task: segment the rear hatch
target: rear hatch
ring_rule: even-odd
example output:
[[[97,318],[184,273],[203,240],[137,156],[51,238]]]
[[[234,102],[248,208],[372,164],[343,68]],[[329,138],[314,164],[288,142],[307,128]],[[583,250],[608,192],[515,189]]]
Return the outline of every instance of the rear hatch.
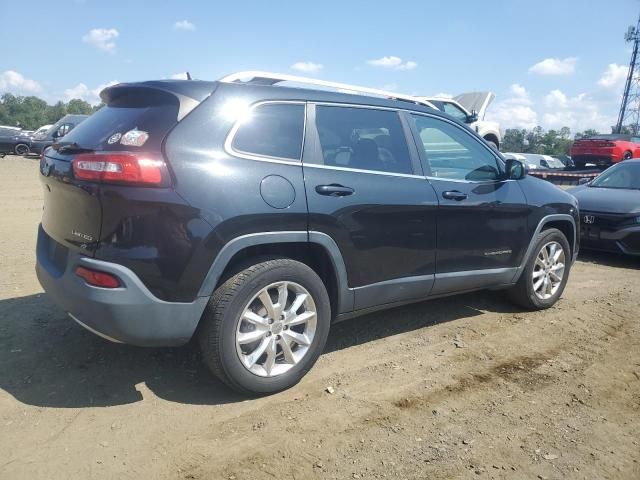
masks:
[[[592,138],[594,139],[584,139],[576,140],[573,145],[573,149],[583,150],[588,152],[592,152],[596,153],[604,150],[609,151],[616,146],[615,140]]]
[[[162,150],[163,141],[167,134],[181,119],[210,94],[213,88],[211,82],[190,82],[186,85],[178,81],[115,85],[104,90],[100,96],[106,105],[79,125],[60,142],[47,149],[43,154],[40,165],[40,175],[44,191],[44,202],[42,224],[44,231],[60,245],[93,257],[100,240],[103,208],[101,204],[100,188],[103,183],[113,183],[142,188],[167,187],[172,183]]]

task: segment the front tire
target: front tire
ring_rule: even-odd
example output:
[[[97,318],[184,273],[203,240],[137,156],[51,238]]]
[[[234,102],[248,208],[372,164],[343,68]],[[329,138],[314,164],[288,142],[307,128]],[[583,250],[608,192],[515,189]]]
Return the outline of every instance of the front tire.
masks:
[[[254,264],[229,278],[215,291],[203,316],[198,333],[198,337],[204,361],[215,375],[229,386],[242,394],[257,395],[271,394],[288,388],[298,383],[314,364],[325,346],[329,330],[331,314],[328,294],[322,281],[314,271],[305,264],[289,259],[275,259]]]
[[[559,229],[553,228],[540,232],[531,256],[528,260],[524,270],[515,286],[508,291],[511,298],[516,304],[531,310],[541,310],[553,306],[561,296],[568,280],[571,264],[571,253],[568,241],[563,233]]]
[[[24,144],[17,144],[14,150],[16,155],[18,155],[22,156],[27,155],[30,153],[30,149],[28,145]]]

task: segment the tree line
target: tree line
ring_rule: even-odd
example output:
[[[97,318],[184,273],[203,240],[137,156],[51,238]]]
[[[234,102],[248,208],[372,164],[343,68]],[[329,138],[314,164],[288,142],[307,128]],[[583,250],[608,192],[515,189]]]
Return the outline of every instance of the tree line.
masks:
[[[21,127],[26,130],[35,130],[41,126],[47,124],[52,124],[67,114],[92,114],[102,105],[94,106],[81,99],[73,99],[67,102],[59,101],[51,106],[45,101],[35,96],[16,96],[9,93],[4,93],[0,98],[0,125]]]
[[[559,130],[552,129],[545,131],[540,125],[530,130],[526,129],[508,129],[504,132],[501,148],[502,152],[527,153],[533,153],[551,155],[569,155],[571,146],[574,140],[599,134],[599,132],[593,129],[589,129],[575,134],[573,138],[569,127],[563,127]]]

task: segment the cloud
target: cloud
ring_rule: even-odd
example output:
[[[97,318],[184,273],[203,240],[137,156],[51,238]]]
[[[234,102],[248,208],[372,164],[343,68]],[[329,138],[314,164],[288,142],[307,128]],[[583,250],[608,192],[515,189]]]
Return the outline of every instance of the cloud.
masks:
[[[195,31],[196,29],[196,25],[191,22],[187,20],[182,20],[174,23],[173,28],[177,30],[190,31]]]
[[[400,70],[412,70],[417,67],[417,63],[413,61],[408,61],[404,62],[400,57],[394,56],[384,56],[380,58],[372,60],[368,60],[367,63],[372,66]]]
[[[488,120],[496,121],[500,123],[500,127],[503,131],[508,128],[521,128],[532,129],[538,125],[538,114],[533,108],[533,103],[526,88],[519,84],[515,83],[510,86],[510,91],[511,97],[496,103],[489,109],[486,116]]]
[[[569,97],[561,91],[556,89],[551,91],[544,98],[544,103],[547,110],[543,116],[543,121],[542,125],[547,129],[558,129],[564,126],[568,126],[573,132],[577,132],[592,128],[605,133],[610,132],[611,127],[616,121],[615,112],[610,111],[611,104],[604,104],[595,100],[585,93],[579,94],[573,97]]]
[[[624,83],[628,74],[629,68],[628,66],[613,63],[608,65],[607,69],[603,73],[601,77],[598,81],[598,85],[604,88],[611,89],[621,87]]]
[[[0,73],[0,92],[8,92],[17,94],[32,93],[39,93],[42,89],[39,83],[34,80],[25,77],[18,72],[12,70],[8,70]]]
[[[119,36],[119,32],[113,28],[108,29],[102,28],[95,28],[97,29],[92,29],[82,37],[83,42],[90,44],[107,53],[114,53],[116,48],[115,39]]]
[[[529,72],[544,75],[570,75],[574,73],[577,60],[577,57],[569,57],[564,59],[554,58],[547,58],[537,63],[529,68]]]
[[[93,105],[98,105],[101,101],[99,95],[102,90],[107,87],[120,83],[116,80],[115,80],[99,85],[92,89],[82,82],[75,86],[64,90],[63,94],[63,98],[66,102],[72,99],[82,99]]]
[[[301,61],[297,62],[290,66],[291,69],[306,73],[316,73],[323,69],[323,65],[309,61]]]
[[[556,89],[548,93],[544,98],[544,103],[547,108],[561,108],[565,107],[568,101],[567,97],[561,90]]]

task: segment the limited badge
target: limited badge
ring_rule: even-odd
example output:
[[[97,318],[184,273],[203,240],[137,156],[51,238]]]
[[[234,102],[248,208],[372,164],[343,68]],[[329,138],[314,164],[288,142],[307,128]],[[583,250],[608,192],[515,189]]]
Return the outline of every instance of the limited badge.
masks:
[[[116,143],[121,139],[122,135],[121,133],[115,133],[108,138],[107,142],[108,144],[112,144]]]
[[[134,129],[125,133],[122,137],[120,141],[121,145],[135,146],[139,147],[145,144],[149,137],[148,133],[144,131]]]

